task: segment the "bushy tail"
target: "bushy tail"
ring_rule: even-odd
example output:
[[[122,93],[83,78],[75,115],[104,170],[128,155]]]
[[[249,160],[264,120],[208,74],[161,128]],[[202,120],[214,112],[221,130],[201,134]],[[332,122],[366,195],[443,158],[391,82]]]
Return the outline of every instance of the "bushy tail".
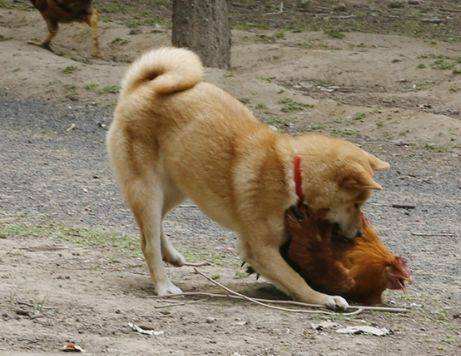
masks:
[[[196,84],[202,80],[203,70],[202,64],[198,56],[189,50],[180,48],[170,48],[166,47],[149,51],[136,60],[129,68],[122,82],[121,97],[123,98],[134,92],[141,87],[146,86],[156,94],[169,94],[185,90],[191,88]]]

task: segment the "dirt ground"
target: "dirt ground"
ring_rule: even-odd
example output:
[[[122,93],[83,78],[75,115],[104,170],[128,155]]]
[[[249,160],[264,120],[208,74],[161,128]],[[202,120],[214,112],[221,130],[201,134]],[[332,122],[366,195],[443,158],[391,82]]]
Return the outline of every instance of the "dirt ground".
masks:
[[[375,195],[365,209],[388,247],[408,259],[415,280],[406,293],[386,292],[386,305],[408,307],[408,313],[363,312],[355,316],[287,313],[236,301],[209,299],[158,299],[154,295],[139,248],[136,225],[120,197],[107,161],[103,139],[117,98],[118,84],[129,62],[149,48],[170,44],[169,1],[96,1],[103,14],[101,26],[102,60],[90,58],[90,30],[81,24],[65,24],[54,41],[54,54],[26,42],[45,36],[45,23],[26,1],[0,1],[0,352],[58,352],[67,340],[73,340],[89,353],[138,354],[314,355],[378,354],[459,355],[460,317],[459,249],[461,201],[460,197],[461,69],[461,8],[457,1],[421,1],[414,6],[405,1],[286,1],[280,14],[280,1],[232,1],[233,46],[231,71],[207,69],[207,80],[221,86],[252,108],[259,117],[279,130],[288,132],[317,131],[351,140],[392,163],[392,170],[377,177],[386,189]],[[275,298],[284,297],[267,283],[244,274],[236,250],[236,237],[207,219],[190,201],[170,213],[164,227],[174,244],[192,262],[208,260],[214,264],[200,269],[218,281],[248,295]],[[173,281],[185,291],[219,291],[189,267],[167,269]],[[310,324],[333,320],[342,326],[371,325],[392,330],[388,336],[339,335],[334,328],[317,331]],[[129,321],[164,333],[157,336],[140,335],[129,328]],[[393,208],[393,204],[411,205],[406,209]]]

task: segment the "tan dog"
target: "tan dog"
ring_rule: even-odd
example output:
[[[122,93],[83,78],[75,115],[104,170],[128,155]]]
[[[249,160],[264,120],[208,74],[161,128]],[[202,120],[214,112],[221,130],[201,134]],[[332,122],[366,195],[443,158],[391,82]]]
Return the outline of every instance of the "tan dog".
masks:
[[[255,118],[243,104],[227,93],[211,84],[202,82],[202,66],[198,56],[185,49],[164,48],[146,53],[130,67],[122,83],[122,90],[107,140],[110,157],[125,197],[134,214],[142,234],[142,248],[157,294],[162,295],[181,292],[179,288],[170,282],[163,266],[162,259],[176,266],[184,265],[185,261],[182,255],[176,251],[162,231],[162,220],[166,213],[188,197],[193,200],[204,213],[223,226],[239,233],[242,257],[258,272],[297,300],[343,308],[348,304],[342,297],[330,296],[315,291],[280,257],[279,248],[284,242],[284,212],[302,197],[314,211],[324,210],[328,220],[338,224],[344,234],[352,238],[360,232],[360,207],[369,196],[371,189],[382,189],[372,178],[374,171],[388,169],[389,165],[348,142],[318,135],[291,136],[277,133]]]
[[[56,36],[59,27],[59,23],[74,22],[86,22],[91,27],[93,44],[92,51],[92,55],[95,57],[101,57],[99,46],[98,25],[99,13],[92,5],[92,0],[31,0],[32,4],[39,10],[47,25],[48,31],[48,35],[43,41],[40,46],[51,51],[50,44],[52,39]],[[33,41],[29,43],[35,44]]]

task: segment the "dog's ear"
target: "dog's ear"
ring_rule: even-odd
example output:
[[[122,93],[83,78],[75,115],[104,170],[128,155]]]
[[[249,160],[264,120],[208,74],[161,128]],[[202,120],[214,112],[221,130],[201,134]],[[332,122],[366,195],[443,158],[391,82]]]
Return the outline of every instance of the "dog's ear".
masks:
[[[338,182],[340,187],[345,189],[358,190],[362,191],[367,190],[381,190],[383,189],[381,185],[375,181],[373,179],[372,175],[368,172],[361,166],[357,165],[358,166],[352,166],[342,171]]]
[[[381,160],[375,156],[369,153],[367,153],[368,157],[368,160],[371,167],[374,171],[384,171],[389,170],[390,166],[391,165],[387,162]]]

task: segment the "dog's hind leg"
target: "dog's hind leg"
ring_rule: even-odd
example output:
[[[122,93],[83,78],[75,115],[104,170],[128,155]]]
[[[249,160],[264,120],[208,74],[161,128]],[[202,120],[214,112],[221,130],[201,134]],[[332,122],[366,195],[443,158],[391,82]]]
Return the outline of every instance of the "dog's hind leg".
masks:
[[[167,262],[172,265],[179,267],[184,266],[186,262],[182,254],[178,252],[165,234],[162,226],[161,235],[161,248],[163,259],[166,263]],[[162,220],[166,214],[184,200],[185,196],[174,186],[172,182],[165,182],[164,187],[164,202],[162,214]]]
[[[176,250],[173,245],[165,234],[162,227],[161,240],[161,244],[163,260],[168,263],[172,265],[177,267],[186,266],[201,266],[210,265],[210,262],[187,262],[181,253]],[[164,190],[164,207],[162,215],[162,219],[167,213],[183,201],[185,198],[184,194],[178,189],[175,186],[173,182],[168,181],[163,184]]]
[[[162,259],[162,214],[164,203],[164,196],[161,179],[160,177],[148,169],[146,169],[130,179],[125,180],[123,185],[126,198],[132,210],[141,232],[141,247],[156,291],[159,296],[170,294],[180,293],[182,291],[177,287],[168,279]]]
[[[87,16],[85,20],[87,24],[91,27],[92,35],[92,56],[98,58],[102,57],[101,56],[99,42],[98,24],[99,20],[99,13],[96,9],[92,9],[90,15]]]

